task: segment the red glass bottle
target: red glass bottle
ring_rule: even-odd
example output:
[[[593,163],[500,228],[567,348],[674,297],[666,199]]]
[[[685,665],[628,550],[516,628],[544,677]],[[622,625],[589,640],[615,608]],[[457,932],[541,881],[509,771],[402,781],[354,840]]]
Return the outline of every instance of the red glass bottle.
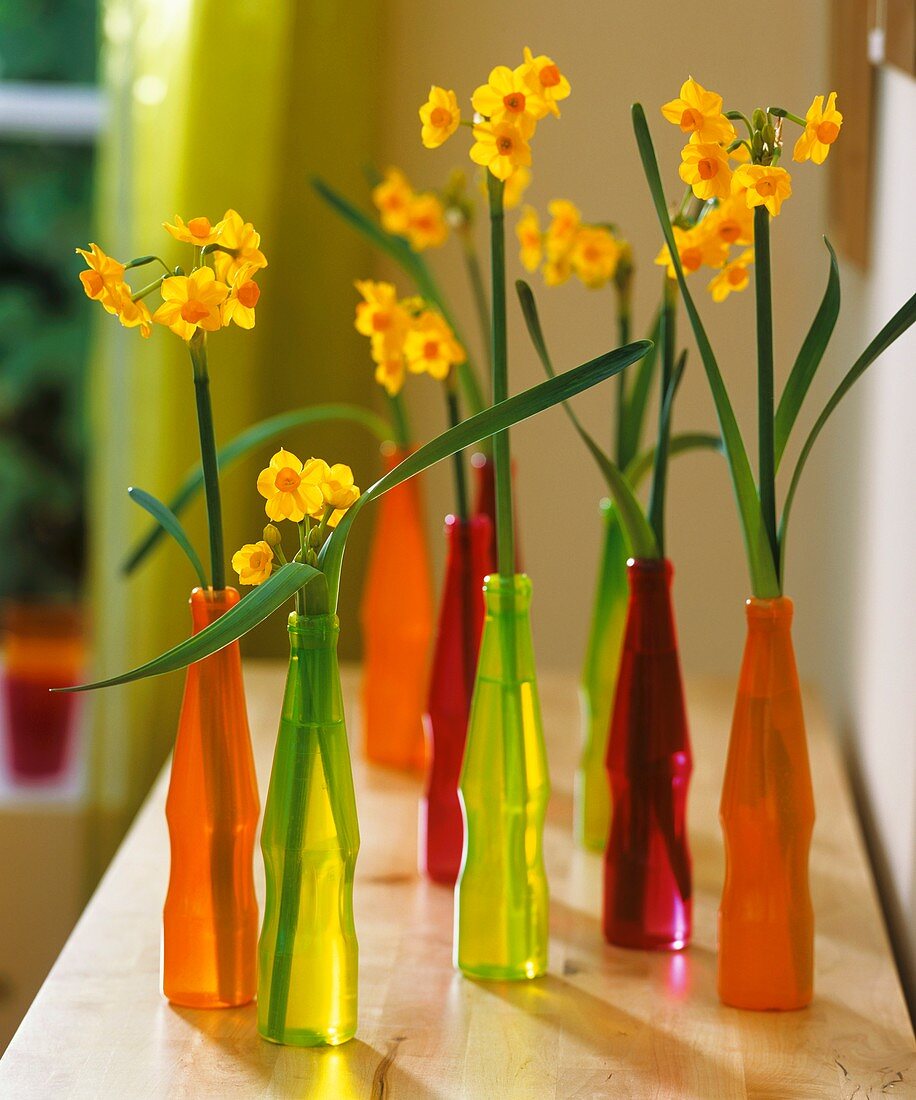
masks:
[[[496,569],[496,514],[495,465],[492,459],[482,453],[478,452],[472,455],[471,463],[475,473],[475,494],[474,511],[475,515],[483,515],[489,518],[491,535],[491,571]],[[513,492],[513,500],[515,540],[515,560],[516,573],[523,573],[516,502],[517,495]],[[512,467],[512,480],[515,485],[516,468],[513,460]]]
[[[692,762],[671,597],[672,565],[664,559],[628,560],[629,599],[625,637],[612,717],[607,763],[612,795],[611,829],[604,864],[604,934],[609,942],[625,947],[663,950],[684,948],[691,934],[692,906],[691,864],[686,835],[686,798]]]
[[[424,725],[430,762],[426,789],[420,808],[419,847],[420,868],[434,881],[451,885],[456,881],[461,861],[463,841],[463,820],[457,795],[484,616],[483,579],[491,570],[492,527],[488,516],[478,515],[463,521],[450,514],[444,521],[448,552]]]

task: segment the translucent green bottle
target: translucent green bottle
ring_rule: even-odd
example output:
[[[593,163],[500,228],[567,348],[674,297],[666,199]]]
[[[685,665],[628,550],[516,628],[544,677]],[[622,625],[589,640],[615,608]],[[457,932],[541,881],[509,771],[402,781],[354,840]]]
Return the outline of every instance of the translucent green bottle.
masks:
[[[266,906],[259,944],[258,1029],[262,1036],[274,1042],[298,1046],[335,1045],[351,1039],[356,1030],[358,950],[353,918],[352,889],[359,834],[337,659],[338,619],[328,614],[303,616],[292,613],[289,619],[291,657],[261,836],[266,873]]]
[[[535,673],[529,617],[531,582],[526,575],[512,577],[490,576],[484,582],[486,613],[459,792],[465,825],[464,853],[455,895],[455,965],[468,976],[487,979],[514,980],[534,978],[546,972],[548,949],[548,888],[543,859],[543,826],[549,794],[549,780]]]
[[[574,799],[574,827],[576,841],[586,849],[603,852],[608,840],[610,824],[610,796],[606,759],[611,714],[622,649],[628,602],[627,568],[628,548],[615,510],[610,500],[603,500],[601,504],[605,533],[586,655],[580,682],[580,695],[583,747],[575,778]]]

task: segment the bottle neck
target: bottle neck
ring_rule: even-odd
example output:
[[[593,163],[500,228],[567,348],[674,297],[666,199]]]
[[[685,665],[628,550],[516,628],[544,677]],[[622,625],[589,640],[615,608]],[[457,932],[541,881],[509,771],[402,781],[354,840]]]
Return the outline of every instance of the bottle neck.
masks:
[[[213,623],[238,603],[240,599],[239,593],[235,588],[229,587],[219,590],[208,588],[195,587],[192,592],[189,601],[189,605],[191,610],[193,633],[197,633]]]
[[[321,650],[328,651],[336,651],[340,629],[338,615],[330,614],[301,615],[293,611],[289,617],[288,624],[291,652],[297,652]]]
[[[636,559],[630,558],[627,563],[627,576],[629,595],[626,643],[629,650],[644,653],[656,653],[676,650],[677,644],[671,600],[671,587],[673,575],[673,567],[668,559]]]
[[[745,607],[749,634],[790,634],[794,615],[794,603],[787,597],[782,596],[770,599],[750,598],[746,600]]]

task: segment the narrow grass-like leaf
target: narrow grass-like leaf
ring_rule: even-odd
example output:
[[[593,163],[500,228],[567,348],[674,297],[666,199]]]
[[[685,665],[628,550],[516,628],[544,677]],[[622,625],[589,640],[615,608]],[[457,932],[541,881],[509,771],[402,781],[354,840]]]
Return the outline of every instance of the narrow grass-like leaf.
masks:
[[[683,376],[686,364],[687,353],[686,348],[681,354],[668,380],[660,412],[658,437],[649,504],[648,518],[656,539],[660,556],[664,556],[665,540],[665,506],[671,422],[675,397]]]
[[[640,156],[662,232],[666,241],[707,377],[716,410],[730,471],[748,557],[753,593],[761,599],[780,595],[777,567],[764,528],[759,496],[738,424],[715,356],[684,276],[670,221],[653,144],[642,106],[637,103],[632,106],[633,124]]]
[[[201,587],[206,588],[207,582],[202,563],[187,534],[174,512],[154,496],[137,487],[128,487],[129,497],[156,520],[161,530],[170,535],[186,555],[196,573]]]
[[[827,287],[821,303],[792,368],[779,402],[774,421],[775,464],[777,469],[809,387],[818,369],[836,324],[841,302],[840,279],[836,255],[829,241],[824,237],[824,242],[829,252],[830,262]]]
[[[348,532],[361,509],[372,500],[454,453],[493,435],[572,397],[614,375],[645,354],[649,345],[643,340],[621,347],[505,400],[451,428],[417,450],[367,490],[344,515],[321,551],[319,561],[325,571],[332,608],[336,605],[343,558]]]
[[[815,442],[827,421],[844,396],[872,363],[900,336],[916,321],[916,294],[914,294],[875,337],[847,373],[830,398],[811,430],[799,455],[786,498],[780,526],[780,552],[784,563],[787,529],[791,509],[801,476]]]
[[[623,469],[636,455],[640,446],[652,383],[658,358],[658,340],[661,321],[661,311],[657,311],[647,338],[652,342],[652,348],[633,371],[634,379],[629,389],[622,423],[623,435],[619,445]]]
[[[284,604],[301,588],[320,573],[311,566],[296,561],[282,566],[264,582],[218,619],[201,631],[152,660],[122,674],[92,683],[54,690],[64,692],[79,692],[122,684],[174,671],[212,655],[238,639]]]
[[[357,423],[366,429],[382,442],[392,437],[392,427],[386,420],[367,409],[350,404],[323,404],[293,410],[270,417],[246,429],[219,450],[217,458],[221,474],[237,461],[270,439],[276,439],[284,432],[313,423],[341,420]],[[190,470],[167,505],[174,514],[179,515],[200,492],[203,486],[203,474],[199,464]],[[129,575],[157,545],[163,534],[161,527],[154,526],[132,550],[122,565],[122,571]]]
[[[669,457],[695,450],[705,449],[724,453],[721,437],[712,433],[698,432],[686,432],[671,435],[669,447]],[[628,483],[636,490],[653,468],[655,459],[655,446],[644,450],[631,461],[623,472]]]

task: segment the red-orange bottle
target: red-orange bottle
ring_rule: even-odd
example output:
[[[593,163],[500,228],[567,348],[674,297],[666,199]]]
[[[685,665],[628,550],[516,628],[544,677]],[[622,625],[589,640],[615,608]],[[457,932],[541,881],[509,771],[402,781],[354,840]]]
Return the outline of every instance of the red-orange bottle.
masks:
[[[431,574],[418,478],[414,477],[381,496],[361,609],[364,651],[362,694],[362,714],[365,754],[368,761],[405,770],[419,770],[425,766],[425,747],[422,720],[426,705],[428,666],[433,626]],[[394,447],[383,451],[383,462],[386,473],[412,452]]]
[[[256,991],[258,913],[253,880],[253,859],[259,804],[247,716],[238,642],[188,668],[166,805],[171,847],[170,879],[163,917],[162,990],[172,1003],[199,1008],[231,1007],[252,1001]],[[194,634],[211,624],[240,600],[234,588],[217,591],[194,588],[190,600]]]
[[[748,630],[731,733],[720,813],[726,847],[726,878],[719,915],[718,987],[721,1000],[734,1007],[762,1010],[790,1010],[804,1007],[812,1000],[814,923],[808,880],[808,856],[815,815],[801,699],[791,637],[792,601],[782,598],[747,600]]]

